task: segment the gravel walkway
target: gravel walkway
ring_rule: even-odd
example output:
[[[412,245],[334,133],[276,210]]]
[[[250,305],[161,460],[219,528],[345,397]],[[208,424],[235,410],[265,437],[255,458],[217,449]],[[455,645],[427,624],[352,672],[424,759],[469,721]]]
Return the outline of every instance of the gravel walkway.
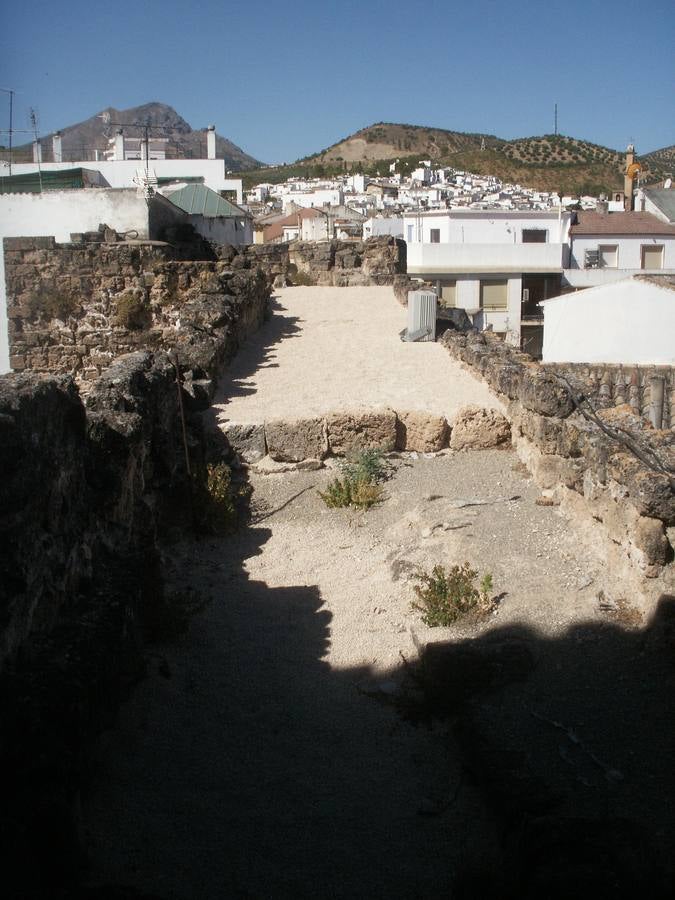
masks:
[[[438,344],[431,342],[403,343],[398,333],[406,327],[407,311],[396,301],[391,287],[299,287],[280,290],[273,301],[273,317],[240,349],[219,387],[214,408],[220,420],[254,424],[273,418],[291,419],[324,414],[337,409],[390,406],[397,411],[421,410],[451,417],[460,406],[470,403],[502,409],[501,405],[485,384],[467,372]]]

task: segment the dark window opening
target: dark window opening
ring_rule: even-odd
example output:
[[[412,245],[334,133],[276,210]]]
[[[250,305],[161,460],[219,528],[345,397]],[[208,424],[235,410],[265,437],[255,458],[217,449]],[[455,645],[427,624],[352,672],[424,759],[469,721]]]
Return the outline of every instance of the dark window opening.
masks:
[[[547,231],[544,229],[523,229],[522,234],[522,243],[547,243]]]
[[[440,243],[440,229],[430,229],[430,243]]]

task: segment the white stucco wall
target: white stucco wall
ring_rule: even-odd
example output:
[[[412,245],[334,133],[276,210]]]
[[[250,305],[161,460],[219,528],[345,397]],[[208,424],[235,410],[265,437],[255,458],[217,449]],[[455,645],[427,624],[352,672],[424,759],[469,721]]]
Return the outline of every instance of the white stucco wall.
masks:
[[[384,217],[380,218],[372,218],[365,220],[363,227],[363,232],[364,238],[375,236],[385,236],[389,235],[400,238],[404,237],[403,226],[403,219],[398,217]]]
[[[328,239],[328,217],[322,215],[314,217],[303,217],[301,220],[300,239],[304,241],[319,241]]]
[[[610,235],[585,236],[572,237],[571,248],[570,267],[574,269],[584,269],[585,250],[595,251],[600,246],[614,246],[618,247],[617,269],[640,270],[642,262],[640,249],[644,246],[663,246],[663,269],[675,269],[675,235],[614,236]]]
[[[199,177],[204,179],[204,184],[215,191],[236,191],[237,203],[241,204],[243,200],[242,180],[226,176],[225,160],[150,160],[149,168],[160,178],[178,179]],[[88,161],[82,164],[86,169],[98,170],[111,188],[135,188],[134,178],[138,169],[144,167],[140,160],[102,161]],[[16,164],[12,165],[12,174],[16,175],[37,172],[36,166],[32,163]],[[71,163],[43,163],[41,167],[42,171],[54,171],[74,168],[77,164]]]
[[[407,245],[407,260],[408,272],[414,274],[429,275],[441,273],[518,272],[559,272],[567,263],[567,245],[558,243],[525,244],[489,243],[418,243],[414,242]]]
[[[675,365],[675,291],[646,282],[630,279],[621,282],[576,292],[543,302],[544,316],[543,362],[559,362]]]
[[[146,202],[142,197],[137,197],[135,190],[84,189],[80,190],[48,191],[41,194],[0,194],[0,241],[6,237],[54,236],[58,242],[69,242],[71,232],[95,231],[102,222],[121,232],[136,229],[140,239],[148,238],[148,212]],[[9,358],[4,253],[0,253],[0,373],[9,372]]]
[[[320,208],[325,205],[338,206],[342,205],[344,201],[344,196],[341,189],[327,189],[308,192],[292,191],[282,197],[285,210],[290,203],[294,203],[297,207],[310,208],[315,207]]]
[[[405,235],[408,241],[408,227],[412,225],[412,242],[431,243],[431,229],[440,230],[440,243],[465,244],[522,244],[522,229],[541,229],[547,231],[547,244],[559,244],[567,242],[571,217],[569,213],[547,213],[540,211],[455,210],[432,213],[404,216]],[[528,243],[528,247],[543,246]]]

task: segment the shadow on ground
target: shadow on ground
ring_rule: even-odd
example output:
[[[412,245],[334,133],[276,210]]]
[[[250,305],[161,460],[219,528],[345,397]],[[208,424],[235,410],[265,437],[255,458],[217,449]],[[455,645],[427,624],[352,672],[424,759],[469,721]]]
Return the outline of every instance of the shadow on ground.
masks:
[[[431,647],[417,668],[405,665],[374,681],[369,667],[333,671],[326,661],[333,623],[315,584],[278,587],[248,578],[244,564],[270,538],[264,520],[233,537],[190,545],[174,563],[174,576],[211,594],[212,602],[180,642],[161,648],[161,658],[104,741],[85,796],[83,824],[90,857],[83,885],[52,896],[87,898],[315,898],[477,898],[668,897],[673,884],[673,785],[675,597],[663,597],[654,619],[640,632],[613,624],[581,623],[556,640],[544,639],[524,626],[494,629],[477,639]]]
[[[269,318],[255,334],[249,337],[245,344],[239,349],[236,356],[224,374],[218,386],[214,403],[226,404],[230,398],[248,396],[256,392],[245,382],[260,369],[278,367],[274,360],[274,349],[280,342],[300,335],[302,331],[302,320],[297,316],[287,315],[279,300],[274,296],[270,298],[269,311]],[[211,407],[206,415],[211,416],[215,422],[216,410]]]

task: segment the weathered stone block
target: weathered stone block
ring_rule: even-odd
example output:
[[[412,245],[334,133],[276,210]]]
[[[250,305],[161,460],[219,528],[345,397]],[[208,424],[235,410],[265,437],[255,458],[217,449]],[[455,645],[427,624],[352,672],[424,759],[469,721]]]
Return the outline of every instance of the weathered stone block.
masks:
[[[220,427],[232,449],[247,462],[254,462],[263,458],[266,454],[266,447],[265,430],[263,424],[246,424],[227,422]]]
[[[422,452],[437,452],[447,447],[450,433],[449,425],[444,417],[418,411],[398,412],[396,426],[396,450],[404,450]]]
[[[385,452],[393,451],[396,444],[396,413],[388,408],[380,410],[358,410],[332,413],[326,419],[329,447],[331,452],[337,455],[344,455],[354,451],[366,449],[379,449]]]
[[[456,415],[452,425],[452,431],[450,441],[450,447],[455,450],[468,449],[483,449],[498,446],[510,441],[511,431],[510,424],[504,415],[493,409],[484,408],[472,405],[468,405],[461,408]]]
[[[574,409],[574,404],[565,386],[552,374],[529,372],[522,380],[520,391],[520,400],[527,409],[545,416],[557,416],[564,418],[571,414]]]
[[[298,462],[307,459],[322,459],[328,454],[328,445],[325,422],[323,418],[309,418],[289,421],[283,420],[273,420],[265,423],[265,433],[269,457],[278,461]]]
[[[633,533],[633,541],[635,545],[643,554],[646,565],[665,565],[669,560],[671,549],[663,524],[660,520],[640,515]]]

